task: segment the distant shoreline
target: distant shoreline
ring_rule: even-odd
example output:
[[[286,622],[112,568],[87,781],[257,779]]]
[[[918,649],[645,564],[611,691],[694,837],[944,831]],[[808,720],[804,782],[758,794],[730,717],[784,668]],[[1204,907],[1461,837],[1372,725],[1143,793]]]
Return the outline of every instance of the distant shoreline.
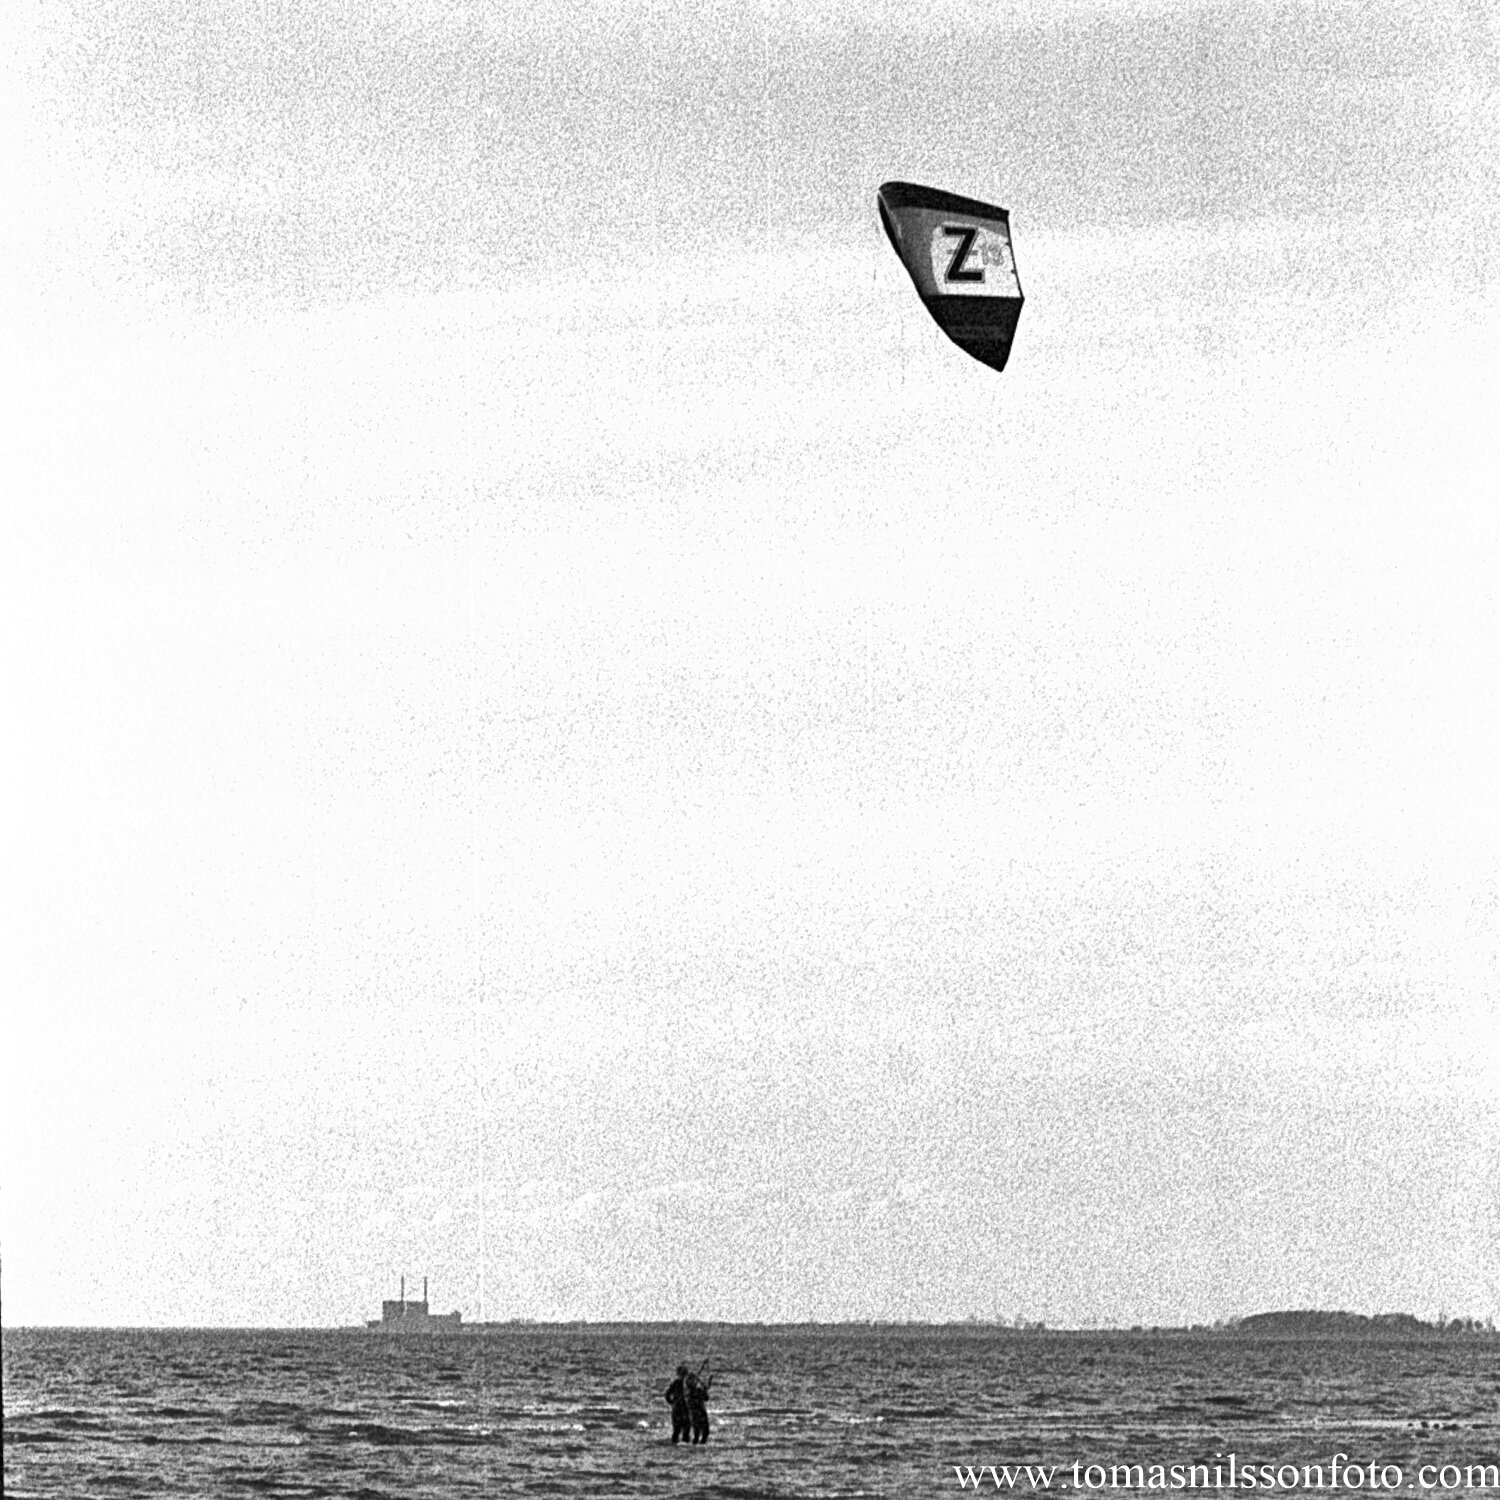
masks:
[[[778,1322],[731,1322],[691,1319],[665,1321],[517,1319],[468,1323],[416,1331],[393,1332],[365,1325],[7,1325],[4,1332],[236,1333],[357,1335],[364,1339],[415,1340],[569,1332],[609,1335],[677,1335],[706,1331],[722,1334],[963,1335],[1024,1339],[1065,1337],[1069,1338],[1318,1339],[1377,1341],[1494,1339],[1498,1330],[1473,1318],[1429,1323],[1408,1314],[1367,1315],[1338,1312],[1300,1311],[1261,1313],[1210,1325],[1157,1326],[1139,1325],[1083,1328],[972,1319],[943,1321],[885,1320]]]

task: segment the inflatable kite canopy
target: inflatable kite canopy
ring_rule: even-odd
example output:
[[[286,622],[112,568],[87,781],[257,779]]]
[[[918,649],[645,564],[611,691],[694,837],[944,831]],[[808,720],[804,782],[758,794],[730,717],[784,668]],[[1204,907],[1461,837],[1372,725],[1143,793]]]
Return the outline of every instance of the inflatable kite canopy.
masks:
[[[998,371],[1005,368],[1023,301],[1011,243],[1007,210],[936,189],[903,182],[887,182],[878,189],[877,202],[883,227],[930,314],[945,334],[972,357]]]

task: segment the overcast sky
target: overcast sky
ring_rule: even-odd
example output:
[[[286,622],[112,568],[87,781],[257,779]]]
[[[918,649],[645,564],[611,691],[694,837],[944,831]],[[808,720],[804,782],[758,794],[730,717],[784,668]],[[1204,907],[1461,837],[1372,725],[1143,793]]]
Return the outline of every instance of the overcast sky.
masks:
[[[1044,1318],[1055,1324],[1201,1321],[1287,1305],[1500,1316],[1500,525],[1497,13],[1492,5],[575,5],[499,20],[482,7],[122,4],[10,7],[4,96],[7,416],[3,596],[8,720],[2,1218],[6,1323],[341,1324],[374,1315],[403,1272],[467,1318]],[[966,359],[931,324],[879,229],[873,193],[899,177],[1008,206],[1026,308],[1003,376]]]

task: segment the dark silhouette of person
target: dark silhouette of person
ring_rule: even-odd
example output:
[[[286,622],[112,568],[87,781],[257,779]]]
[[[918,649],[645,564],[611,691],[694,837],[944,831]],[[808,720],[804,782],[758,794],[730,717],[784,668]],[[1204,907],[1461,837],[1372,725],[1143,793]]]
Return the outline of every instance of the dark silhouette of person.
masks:
[[[688,1390],[689,1371],[687,1365],[678,1365],[676,1377],[665,1390],[664,1398],[671,1407],[672,1421],[672,1433],[671,1440],[674,1444],[689,1440],[691,1425]]]
[[[691,1440],[695,1445],[708,1442],[710,1425],[707,1407],[712,1376],[706,1381],[701,1381],[695,1373],[686,1378],[686,1397],[691,1429]]]

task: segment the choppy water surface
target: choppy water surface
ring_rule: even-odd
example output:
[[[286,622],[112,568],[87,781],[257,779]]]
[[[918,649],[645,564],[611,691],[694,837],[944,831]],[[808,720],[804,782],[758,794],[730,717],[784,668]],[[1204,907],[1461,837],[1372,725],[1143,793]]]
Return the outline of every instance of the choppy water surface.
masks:
[[[1074,1465],[1191,1464],[1224,1464],[1330,1464],[1400,1466],[1406,1493],[1442,1500],[1482,1492],[1467,1466],[1500,1463],[1500,1339],[1456,1338],[1400,1342],[1239,1340],[1221,1336],[1010,1333],[987,1329],[530,1328],[483,1335],[396,1338],[360,1332],[122,1331],[7,1331],[3,1341],[5,1493],[10,1496],[311,1496],[426,1497],[480,1495],[784,1497],[925,1496],[961,1493],[955,1466],[1058,1465],[1049,1488],[1077,1496]],[[715,1372],[712,1443],[702,1448],[672,1447],[663,1390],[677,1362],[711,1356]],[[1086,1486],[1083,1499],[1116,1500],[1130,1491]],[[1198,1497],[1217,1488],[1205,1481],[1185,1492]]]

